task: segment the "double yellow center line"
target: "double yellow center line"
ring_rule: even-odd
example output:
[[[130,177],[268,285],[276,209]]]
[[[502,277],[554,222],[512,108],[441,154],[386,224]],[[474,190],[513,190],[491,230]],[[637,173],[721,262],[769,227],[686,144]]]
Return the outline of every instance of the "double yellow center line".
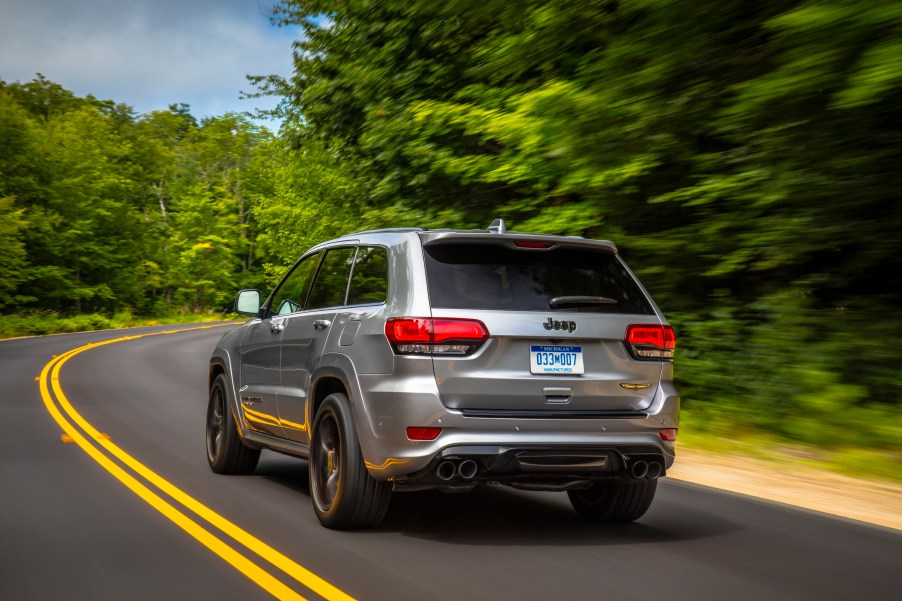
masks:
[[[330,600],[353,600],[350,596],[225,518],[163,478],[113,443],[108,436],[99,432],[76,411],[63,392],[60,383],[60,370],[69,359],[83,352],[106,345],[152,336],[214,328],[216,324],[195,327],[116,338],[79,347],[57,356],[45,365],[39,378],[41,396],[48,412],[70,438],[95,461],[139,497],[194,538],[262,588],[280,600],[301,600],[306,599],[290,586],[260,566],[260,562],[246,551],[252,552],[317,595]],[[228,538],[242,545],[246,550],[239,550],[227,543]],[[175,501],[191,512],[193,517],[169,501]],[[215,532],[202,524],[202,520],[220,532]],[[156,488],[156,493],[148,484]]]

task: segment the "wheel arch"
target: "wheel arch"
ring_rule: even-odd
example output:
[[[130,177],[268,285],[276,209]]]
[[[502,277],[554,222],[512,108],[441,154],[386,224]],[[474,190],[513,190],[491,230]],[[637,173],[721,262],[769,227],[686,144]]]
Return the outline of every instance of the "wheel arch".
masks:
[[[213,359],[210,363],[208,373],[208,390],[211,386],[218,375],[226,375],[226,370],[223,362]]]
[[[318,378],[314,386],[311,397],[310,414],[308,418],[308,423],[312,423],[320,407],[327,396],[334,393],[341,393],[351,399],[351,396],[345,383],[341,378],[333,374],[324,374]]]
[[[228,350],[221,348],[216,348],[211,356],[208,371],[208,383],[207,390],[209,391],[218,375],[222,375],[226,381],[226,395],[228,404],[238,427],[238,434],[243,440],[248,429],[240,403],[236,383],[233,375],[231,355]]]
[[[375,433],[370,420],[370,416],[363,399],[361,387],[355,375],[354,365],[348,356],[340,354],[323,355],[323,360],[312,374],[309,397],[311,401],[308,405],[307,423],[312,425],[317,411],[326,397],[330,394],[337,392],[345,394],[348,398],[352,418],[358,438],[360,449],[366,465],[372,456],[372,439]]]

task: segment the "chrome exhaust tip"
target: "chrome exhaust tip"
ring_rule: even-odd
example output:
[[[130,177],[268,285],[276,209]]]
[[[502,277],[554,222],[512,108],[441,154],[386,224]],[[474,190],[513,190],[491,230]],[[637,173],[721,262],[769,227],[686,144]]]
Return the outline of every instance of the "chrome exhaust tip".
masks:
[[[649,462],[646,477],[649,479],[657,479],[662,476],[663,470],[663,464],[656,462]]]
[[[478,466],[475,460],[467,459],[462,461],[458,467],[458,473],[460,477],[466,480],[470,480],[476,476],[478,472]]]
[[[457,469],[454,463],[450,461],[442,461],[438,466],[436,472],[437,477],[441,480],[446,481],[453,479],[457,471]]]
[[[637,479],[645,478],[648,473],[649,469],[648,463],[642,460],[639,460],[632,463],[630,470],[631,476]]]

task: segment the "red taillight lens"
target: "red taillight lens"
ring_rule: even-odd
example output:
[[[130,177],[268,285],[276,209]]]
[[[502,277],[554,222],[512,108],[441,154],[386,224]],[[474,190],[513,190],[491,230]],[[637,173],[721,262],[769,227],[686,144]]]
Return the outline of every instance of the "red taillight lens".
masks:
[[[386,337],[393,343],[428,343],[432,341],[433,333],[433,323],[432,319],[426,318],[393,318],[386,321]]]
[[[666,324],[663,328],[664,332],[663,331],[664,347],[666,349],[675,349],[676,340],[674,331],[672,327]]]
[[[677,428],[661,428],[659,431],[660,438],[664,441],[675,441],[677,437]]]
[[[402,318],[391,318],[386,321],[385,330],[386,337],[396,352],[400,354],[431,354],[466,355],[479,348],[489,335],[487,328],[480,320],[404,317]]]
[[[436,319],[433,322],[433,335],[435,343],[443,342],[453,340],[477,341],[481,342],[487,338],[487,332],[486,328],[482,322],[475,320],[458,320]]]
[[[407,435],[410,440],[419,441],[431,441],[436,439],[442,431],[442,428],[436,427],[407,427]]]
[[[635,358],[642,360],[672,360],[676,343],[674,331],[670,325],[646,324],[630,325],[626,328],[625,344]]]

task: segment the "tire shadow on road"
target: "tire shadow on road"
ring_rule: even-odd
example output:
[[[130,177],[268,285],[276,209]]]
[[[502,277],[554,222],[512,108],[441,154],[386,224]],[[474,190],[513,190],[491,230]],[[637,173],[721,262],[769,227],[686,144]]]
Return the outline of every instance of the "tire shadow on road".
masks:
[[[742,524],[700,509],[672,503],[662,488],[647,514],[633,524],[591,524],[580,519],[572,509],[565,493],[524,492],[497,485],[483,485],[470,492],[449,494],[440,491],[398,492],[393,494],[386,518],[372,533],[394,533],[451,544],[468,545],[612,545],[680,542],[720,536],[742,528]],[[306,461],[271,456],[262,458],[254,475],[309,498],[310,494]]]
[[[699,511],[686,511],[682,507],[678,516],[668,509],[666,501],[654,504],[647,514],[633,524],[591,524],[580,519],[572,509],[565,493],[537,493],[512,490],[502,486],[481,486],[472,492],[460,494],[446,494],[435,490],[394,494],[387,516],[376,532],[396,532],[404,535],[433,540],[448,544],[477,545],[526,545],[543,546],[668,543],[715,537],[742,528],[740,524]]]
[[[272,452],[265,451],[257,467],[253,473],[253,477],[259,477],[302,494],[309,498],[310,494],[308,475],[308,466],[306,460],[282,456]]]

